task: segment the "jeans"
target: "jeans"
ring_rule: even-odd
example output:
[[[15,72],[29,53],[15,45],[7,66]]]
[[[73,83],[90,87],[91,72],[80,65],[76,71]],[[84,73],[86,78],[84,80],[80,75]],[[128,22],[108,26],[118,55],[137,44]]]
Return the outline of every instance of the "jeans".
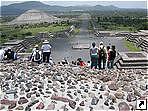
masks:
[[[105,69],[106,61],[106,59],[102,58],[104,59],[99,59],[99,64],[98,62],[99,69],[104,69]],[[103,68],[101,66],[103,62]]]
[[[110,60],[110,65],[111,63],[110,67],[113,68],[114,62],[114,60]]]
[[[96,70],[98,62],[98,57],[96,56],[91,56],[91,70],[94,66]]]
[[[110,69],[111,67],[111,62],[109,61],[107,61],[107,68]]]
[[[50,56],[51,52],[43,52],[43,62],[49,63]]]

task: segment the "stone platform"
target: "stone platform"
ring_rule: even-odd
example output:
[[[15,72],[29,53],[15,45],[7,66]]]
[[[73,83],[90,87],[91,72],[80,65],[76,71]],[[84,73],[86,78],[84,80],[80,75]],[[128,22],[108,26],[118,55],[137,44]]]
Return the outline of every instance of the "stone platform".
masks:
[[[146,52],[119,52],[120,59],[116,62],[115,66],[117,67],[115,68],[122,69],[148,69],[148,57],[147,59],[148,55]]]
[[[3,44],[5,46],[9,46],[16,45],[20,44],[23,40],[12,40]]]
[[[74,49],[89,49],[90,48],[90,44],[75,44],[71,47]]]

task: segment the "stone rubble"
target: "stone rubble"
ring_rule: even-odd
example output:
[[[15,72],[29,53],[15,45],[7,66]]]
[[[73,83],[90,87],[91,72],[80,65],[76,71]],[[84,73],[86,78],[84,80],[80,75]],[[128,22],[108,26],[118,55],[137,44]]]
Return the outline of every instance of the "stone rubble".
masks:
[[[148,99],[147,83],[146,70],[135,69],[125,70],[117,70],[119,69],[113,70],[93,70],[88,67],[82,67],[67,65],[63,66],[59,65],[54,65],[50,68],[48,64],[33,64],[27,61],[19,61],[19,60],[12,63],[0,63],[0,70],[2,77],[2,81],[0,81],[0,110],[23,110],[27,111],[36,110],[58,110],[63,109],[64,111],[73,110],[79,111],[88,110],[111,110],[128,111],[135,108],[136,104],[136,100],[142,98]]]

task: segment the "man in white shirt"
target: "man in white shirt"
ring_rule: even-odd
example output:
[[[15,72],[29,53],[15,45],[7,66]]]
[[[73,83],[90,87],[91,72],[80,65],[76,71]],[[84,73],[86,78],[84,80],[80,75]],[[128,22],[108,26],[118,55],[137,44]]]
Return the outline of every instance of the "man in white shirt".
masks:
[[[43,55],[43,62],[49,63],[49,59],[51,54],[51,46],[47,40],[46,39],[43,43],[42,47],[41,48]]]

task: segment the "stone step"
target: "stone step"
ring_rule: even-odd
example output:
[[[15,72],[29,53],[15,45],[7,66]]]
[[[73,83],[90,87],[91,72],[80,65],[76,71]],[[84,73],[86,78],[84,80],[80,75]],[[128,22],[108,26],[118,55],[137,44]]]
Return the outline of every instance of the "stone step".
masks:
[[[141,44],[139,45],[141,46],[148,47],[148,44],[143,43]]]
[[[116,63],[116,67],[119,69],[148,69],[148,66],[120,66],[120,64],[118,63]]]
[[[120,65],[123,66],[148,66],[148,62],[144,61],[146,62],[124,62],[121,60],[119,60]]]
[[[13,49],[17,51],[18,50],[21,48],[22,48],[22,44],[19,44],[15,46],[14,47]]]
[[[141,58],[137,59],[139,58],[135,59],[125,59],[121,58],[121,60],[125,63],[140,62],[148,62],[148,59],[144,58],[143,58],[139,59]]]

